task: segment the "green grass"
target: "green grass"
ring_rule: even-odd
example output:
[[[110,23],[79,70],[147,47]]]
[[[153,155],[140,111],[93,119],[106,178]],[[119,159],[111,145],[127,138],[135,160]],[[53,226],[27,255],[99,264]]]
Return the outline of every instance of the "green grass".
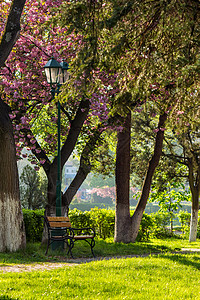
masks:
[[[143,258],[138,258],[116,259],[91,262],[90,263],[70,266],[60,269],[48,271],[35,271],[27,273],[6,273],[1,276],[0,285],[0,299],[69,299],[121,299],[187,299],[200,299],[200,291],[198,287],[200,282],[199,278],[200,262],[200,256],[195,254],[189,255],[172,254],[168,253],[157,256],[151,256]]]
[[[87,263],[73,264],[73,260],[66,257],[63,252],[50,252],[47,257],[44,255],[45,249],[38,244],[29,244],[26,251],[19,251],[16,253],[0,253],[0,266],[4,265],[13,264],[56,262],[64,261],[70,264],[62,268],[49,271],[44,270],[18,273],[0,273],[0,299],[69,299],[106,299],[150,299],[154,300],[159,299],[200,299],[200,292],[199,288],[200,281],[199,277],[200,273],[200,253],[186,254],[172,253],[183,248],[200,248],[199,240],[194,243],[189,243],[185,240],[177,239],[172,239],[154,240],[145,243],[125,244],[116,244],[109,240],[98,240],[95,247],[95,252],[97,256],[117,256],[151,254],[146,257],[125,258],[106,260],[94,261]],[[90,249],[87,244],[83,242],[75,245],[73,253],[76,258],[87,257],[91,257]]]
[[[139,255],[170,252],[181,250],[181,248],[200,248],[200,241],[198,240],[194,243],[190,243],[186,240],[174,238],[169,238],[167,239],[154,239],[148,242],[137,242],[133,244],[114,243],[113,239],[109,239],[103,240],[102,239],[96,240],[96,244],[94,250],[96,257],[116,256],[133,255]],[[33,263],[48,262],[71,261],[70,256],[67,256],[65,251],[49,251],[47,257],[45,254],[46,247],[42,246],[38,243],[28,243],[26,250],[18,251],[14,253],[0,253],[0,263],[6,263],[15,264],[25,263],[29,264]],[[72,251],[75,258],[83,258],[92,257],[89,245],[84,241],[77,241]]]

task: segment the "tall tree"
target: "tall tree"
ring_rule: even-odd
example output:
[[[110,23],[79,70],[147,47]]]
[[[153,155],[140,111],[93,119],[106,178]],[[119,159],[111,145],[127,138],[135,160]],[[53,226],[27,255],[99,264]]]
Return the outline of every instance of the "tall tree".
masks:
[[[118,134],[117,154],[116,163],[116,212],[115,235],[115,242],[135,242],[139,229],[141,221],[147,202],[149,196],[152,179],[162,153],[162,149],[164,136],[164,130],[163,130],[167,118],[167,114],[163,113],[159,118],[158,129],[156,136],[155,141],[154,151],[151,159],[149,162],[144,180],[140,198],[137,205],[134,213],[132,217],[130,216],[129,193],[129,183],[130,161],[130,114],[127,117],[124,127],[124,131]]]
[[[0,232],[0,251],[15,251],[25,246],[26,243],[24,226],[19,193],[19,184],[14,137],[12,124],[9,117],[10,107],[4,103],[0,96],[0,225],[1,223]],[[7,18],[7,22],[2,35],[0,43],[0,68],[3,66],[7,58],[15,43],[20,30],[20,19],[25,2],[25,0],[14,0],[11,5],[9,13]],[[3,7],[2,12],[8,13],[5,7]]]
[[[183,125],[184,121],[184,117],[179,116],[179,120],[182,124],[182,128],[178,127],[178,135],[175,131],[167,136],[166,137],[167,143],[163,152],[164,157],[168,158],[170,161],[178,163],[183,166],[187,166],[187,171],[184,171],[184,173],[180,173],[179,176],[184,176],[188,181],[191,193],[191,198],[192,202],[191,209],[191,215],[190,230],[189,241],[192,242],[196,241],[197,234],[198,218],[199,205],[200,183],[200,161],[199,135],[199,131],[196,123],[193,129],[188,123],[188,118],[187,122],[188,127]]]

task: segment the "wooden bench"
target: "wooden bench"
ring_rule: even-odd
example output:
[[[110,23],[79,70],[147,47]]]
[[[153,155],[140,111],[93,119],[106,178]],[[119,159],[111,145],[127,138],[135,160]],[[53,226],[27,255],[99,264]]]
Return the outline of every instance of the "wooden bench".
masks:
[[[48,241],[47,245],[46,254],[48,253],[49,246],[54,242],[61,242],[65,243],[68,247],[69,248],[67,254],[69,254],[70,253],[73,258],[72,252],[73,251],[71,251],[74,246],[75,241],[80,240],[85,240],[90,246],[93,257],[95,257],[93,250],[95,243],[94,236],[95,238],[95,231],[94,229],[89,227],[85,228],[73,228],[71,227],[71,223],[69,219],[69,217],[53,217],[47,216],[43,219],[45,219],[45,223],[47,227],[48,233]]]

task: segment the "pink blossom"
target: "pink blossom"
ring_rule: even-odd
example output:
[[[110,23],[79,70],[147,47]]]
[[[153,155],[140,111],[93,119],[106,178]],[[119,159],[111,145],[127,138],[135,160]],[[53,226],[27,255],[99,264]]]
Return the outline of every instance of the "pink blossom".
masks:
[[[16,118],[16,117],[15,113],[13,116],[13,114],[9,114],[10,119],[12,119]]]
[[[178,115],[184,114],[184,111],[178,111],[177,114]]]
[[[33,144],[37,143],[36,142],[36,140],[32,140],[31,138],[30,142]]]
[[[21,123],[24,124],[28,124],[27,120],[28,122],[28,118],[26,116],[22,116],[24,117],[21,117]]]
[[[45,164],[46,160],[44,159],[42,160],[40,160],[41,165],[42,164]]]

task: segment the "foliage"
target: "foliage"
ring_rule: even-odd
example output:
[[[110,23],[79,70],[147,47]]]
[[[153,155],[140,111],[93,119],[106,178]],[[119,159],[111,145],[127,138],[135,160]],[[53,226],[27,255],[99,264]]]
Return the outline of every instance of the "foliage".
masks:
[[[71,210],[70,210],[68,215],[69,215],[70,220],[72,224],[72,227],[78,228],[83,227],[92,227],[91,224],[90,216],[90,212],[87,211],[83,212],[79,210],[75,209]]]
[[[139,230],[138,235],[136,240],[139,241],[148,241],[152,235],[154,224],[153,220],[151,216],[144,213],[141,221]]]
[[[44,207],[47,202],[47,182],[46,178],[42,177],[40,172],[39,174],[35,169],[34,169],[28,165],[26,166],[25,166],[22,173],[20,177],[20,195],[22,206],[23,208],[30,209],[37,209],[44,208]]]
[[[112,210],[103,209],[95,208],[94,208],[90,210],[92,211],[86,212],[82,212],[76,209],[72,210],[70,210],[69,215],[73,227],[93,227],[95,230],[98,237],[105,239],[109,237],[113,237],[114,235],[115,214],[116,213]]]
[[[158,188],[154,188],[154,189],[151,195],[151,201],[155,201],[159,203],[160,209],[160,211],[167,212],[169,216],[171,229],[171,234],[173,231],[173,221],[175,217],[175,213],[178,211],[179,207],[182,207],[182,203],[185,201],[189,201],[191,198],[190,194],[184,185],[180,184],[179,180],[178,183],[174,177],[171,181],[167,181],[162,189]]]
[[[92,188],[89,193],[91,194],[91,196],[94,200],[94,202],[98,202],[97,201],[95,201],[99,199],[98,203],[99,202],[104,202],[112,204],[115,203],[116,195],[116,190],[115,186],[110,187],[106,186],[104,186],[100,188],[98,187],[96,188]]]
[[[170,215],[166,212],[159,211],[155,213],[154,213],[151,215],[154,221],[153,236],[157,238],[162,238],[167,237],[171,235],[173,235],[168,232],[167,226],[170,222]]]
[[[92,203],[88,202],[74,203],[72,200],[72,202],[69,207],[70,207],[70,210],[77,209],[84,212],[85,211],[89,211],[93,208],[97,207],[102,209],[104,208],[109,209],[111,208],[109,204],[101,203],[94,203],[96,202]]]
[[[44,217],[44,210],[33,210],[23,209],[23,216],[25,225],[26,237],[28,242],[41,242],[42,238],[42,237],[44,222],[43,215]]]
[[[181,224],[181,229],[183,233],[183,236],[188,238],[190,230],[190,226],[191,214],[188,212],[184,211],[180,211],[178,215],[179,220]],[[200,211],[198,214],[197,234],[197,238],[200,238]]]
[[[89,177],[87,181],[88,181],[90,188],[100,188],[105,186],[112,187],[115,185],[115,180],[114,176],[103,176],[102,174],[98,174],[92,173],[90,177]]]
[[[110,209],[101,209],[96,207],[88,211],[83,212],[75,208],[75,209],[69,211],[69,217],[74,228],[91,227],[95,229],[96,235],[98,239],[106,239],[114,237],[115,215],[115,211]],[[150,215],[144,214],[141,223],[137,239],[138,242],[147,241],[151,238],[164,238],[171,235],[166,227],[169,223],[169,216],[167,213],[159,212]],[[43,220],[44,210],[27,210],[23,209],[27,241],[41,241],[43,229]]]
[[[115,212],[112,210],[110,210],[102,209],[95,208],[91,210],[91,219],[94,225],[94,228],[96,228],[97,234],[100,238],[106,239],[108,237],[113,237],[114,235],[115,217]]]

